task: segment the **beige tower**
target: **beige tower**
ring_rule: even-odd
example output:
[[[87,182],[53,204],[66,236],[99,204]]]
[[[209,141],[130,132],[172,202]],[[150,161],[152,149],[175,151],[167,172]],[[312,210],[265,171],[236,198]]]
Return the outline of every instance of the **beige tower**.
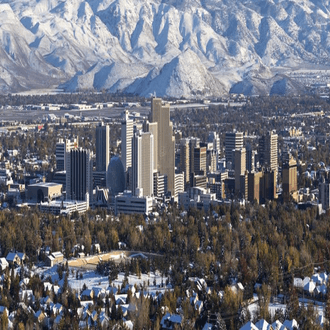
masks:
[[[236,149],[234,150],[235,162],[235,193],[239,193],[245,198],[247,198],[247,193],[246,172],[246,149],[244,148],[239,148],[241,149]]]
[[[143,196],[153,196],[154,192],[153,173],[154,164],[153,166],[153,158],[154,138],[152,132],[137,132],[134,136],[132,140],[132,186],[134,195],[138,195],[138,191],[142,191],[143,188]]]
[[[171,195],[175,195],[175,138],[173,135],[173,126],[171,121],[170,123],[170,106],[168,105],[163,106],[161,98],[153,98],[151,101],[151,116],[150,121],[153,123],[157,123],[157,132],[158,130],[156,145],[157,143],[157,154],[158,152],[157,161],[157,167],[160,174],[166,174],[168,181],[168,189],[171,193]]]
[[[185,138],[180,140],[180,169],[183,173],[184,171],[184,180],[185,184],[189,183],[190,179],[190,156],[189,139],[188,139]]]

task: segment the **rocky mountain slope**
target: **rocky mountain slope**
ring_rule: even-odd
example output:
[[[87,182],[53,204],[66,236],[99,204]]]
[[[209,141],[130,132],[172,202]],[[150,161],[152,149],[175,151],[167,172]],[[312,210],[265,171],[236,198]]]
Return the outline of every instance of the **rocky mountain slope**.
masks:
[[[163,0],[84,0],[0,0],[0,93],[17,91],[58,85],[69,91],[85,89],[106,90],[113,92],[127,92],[148,96],[155,93],[159,96],[187,97],[221,95],[231,91],[249,94],[276,93],[292,93],[303,90],[301,86],[286,76],[286,72],[305,67],[330,67],[330,0],[293,0],[289,1],[273,0]]]

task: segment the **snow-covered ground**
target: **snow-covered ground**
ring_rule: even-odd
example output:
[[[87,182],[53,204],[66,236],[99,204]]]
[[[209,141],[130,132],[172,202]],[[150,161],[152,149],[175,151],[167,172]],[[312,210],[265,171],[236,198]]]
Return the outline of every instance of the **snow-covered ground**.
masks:
[[[308,299],[305,299],[299,298],[299,302],[300,306],[304,305],[307,309],[307,304],[313,304],[317,314],[325,316],[324,315],[324,304],[320,302]],[[283,313],[285,313],[286,309],[286,305],[284,304],[278,303],[274,302],[276,303],[270,303],[269,306],[269,311],[272,317],[275,315],[275,311],[278,309],[282,309]],[[258,301],[258,297],[255,293],[253,299],[255,302],[249,305],[248,308],[251,314],[251,318],[253,319],[257,314],[258,306],[257,299]]]
[[[71,288],[81,293],[84,284],[89,288],[96,287],[104,289],[107,289],[109,285],[109,280],[107,276],[102,276],[93,270],[69,268],[69,274],[68,283]],[[136,275],[129,275],[127,278],[129,285],[133,285],[142,286],[146,288],[145,290],[149,292],[163,292],[172,288],[169,286],[165,288],[167,277],[162,277],[162,275],[157,272],[155,273],[151,272],[150,274],[143,274],[139,277]],[[57,270],[57,266],[56,265],[52,267],[42,268],[35,269],[35,272],[45,280],[50,277],[52,282],[54,283],[58,282],[59,287],[63,285],[64,279],[60,280]],[[119,273],[119,274],[116,280],[112,281],[111,285],[120,288],[125,278],[125,273]],[[76,275],[78,271],[78,277]]]

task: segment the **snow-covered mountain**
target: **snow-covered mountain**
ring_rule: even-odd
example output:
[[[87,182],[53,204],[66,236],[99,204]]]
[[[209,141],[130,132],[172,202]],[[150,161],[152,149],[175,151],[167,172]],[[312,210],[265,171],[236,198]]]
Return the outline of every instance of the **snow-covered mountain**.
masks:
[[[111,92],[125,92],[148,96],[155,93],[159,96],[187,97],[221,95],[230,91],[249,94],[270,93],[290,93],[300,91],[304,88],[290,79],[285,73],[299,68],[310,67],[330,67],[330,0],[324,0],[150,0],[0,0],[0,92],[10,92],[50,86],[58,86],[71,91],[84,89],[107,90]]]

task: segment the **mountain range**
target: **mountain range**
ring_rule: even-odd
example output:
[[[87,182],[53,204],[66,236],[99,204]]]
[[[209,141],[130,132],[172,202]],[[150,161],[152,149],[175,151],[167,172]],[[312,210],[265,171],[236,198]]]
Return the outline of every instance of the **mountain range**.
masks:
[[[41,88],[58,87],[67,91],[90,90],[131,93],[147,97],[151,95],[188,98],[218,96],[231,92],[249,94],[295,93],[303,91],[304,86],[291,79],[289,73],[301,69],[330,68],[330,0],[163,0],[64,0],[0,0],[0,93],[9,93]]]

